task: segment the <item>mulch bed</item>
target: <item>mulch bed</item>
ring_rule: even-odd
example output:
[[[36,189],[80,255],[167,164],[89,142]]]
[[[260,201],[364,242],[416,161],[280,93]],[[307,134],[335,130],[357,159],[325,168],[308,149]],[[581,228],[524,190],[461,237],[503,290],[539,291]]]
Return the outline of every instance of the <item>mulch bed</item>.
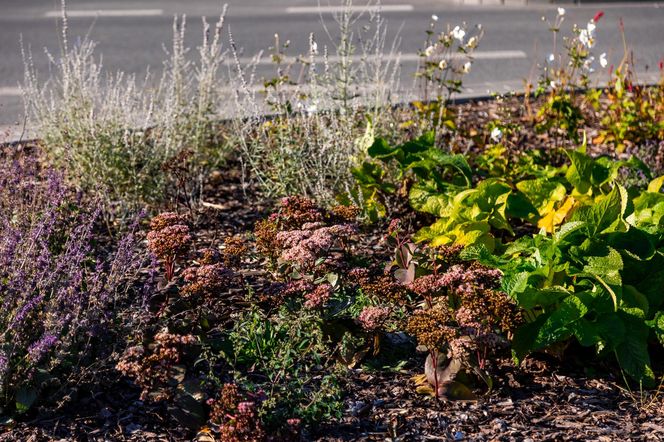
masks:
[[[548,355],[535,355],[516,368],[508,358],[494,361],[495,387],[476,401],[447,402],[417,393],[412,377],[422,373],[422,360],[419,356],[398,371],[349,370],[344,381],[346,393],[344,416],[337,421],[327,422],[304,436],[304,440],[335,441],[587,441],[664,441],[664,392],[626,392],[623,380],[609,374],[592,377],[581,371],[580,365],[564,366]],[[196,435],[176,423],[165,405],[144,403],[139,400],[139,390],[110,368],[99,375],[102,381],[90,386],[81,386],[58,405],[45,406],[32,412],[21,421],[0,426],[0,441],[185,441],[194,439]],[[257,220],[266,216],[272,206],[267,202],[259,203],[253,188],[243,188],[237,166],[213,176],[205,188],[204,204],[197,209],[197,241],[200,246],[220,242],[225,236],[249,232]],[[495,117],[499,107],[518,108],[518,102],[506,103],[483,103],[482,112],[472,112],[472,105],[462,105],[462,115],[474,115],[464,120],[464,127],[478,126]],[[380,254],[387,252],[376,247],[375,241],[381,237],[378,229],[362,239]],[[536,146],[542,144],[540,137],[531,137],[521,142]]]
[[[542,357],[527,359],[518,369],[506,360],[500,361],[495,391],[472,402],[444,402],[416,393],[411,377],[420,373],[419,366],[397,373],[350,371],[346,380],[348,394],[343,418],[336,422],[325,423],[314,433],[305,435],[304,440],[328,441],[566,441],[664,441],[664,395],[624,392],[621,381],[608,378],[590,378],[578,371],[560,369]],[[31,420],[17,424],[0,435],[0,441],[192,441],[193,434],[175,423],[164,406],[143,403],[138,398],[139,392],[128,383],[120,381],[111,386],[98,386],[96,391],[80,392],[79,397],[57,412],[43,410]]]

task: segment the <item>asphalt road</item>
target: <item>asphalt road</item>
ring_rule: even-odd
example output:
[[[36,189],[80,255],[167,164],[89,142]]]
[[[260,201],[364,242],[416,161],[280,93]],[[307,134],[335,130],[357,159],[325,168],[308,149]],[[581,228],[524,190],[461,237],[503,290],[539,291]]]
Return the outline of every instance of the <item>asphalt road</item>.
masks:
[[[551,36],[540,17],[555,18],[557,6],[538,0],[529,4],[518,4],[521,0],[506,0],[510,5],[462,5],[450,0],[384,0],[389,42],[399,36],[402,56],[401,88],[405,94],[413,86],[412,76],[416,65],[416,52],[423,46],[424,32],[434,13],[441,23],[458,24],[465,21],[470,25],[481,23],[485,31],[473,69],[465,81],[467,95],[478,95],[522,88],[523,79],[533,75],[534,67],[551,52]],[[102,54],[104,66],[109,71],[121,70],[141,75],[148,68],[158,72],[165,57],[163,47],[171,42],[173,14],[186,14],[188,26],[186,41],[194,49],[200,41],[202,15],[211,20],[221,12],[221,2],[214,0],[108,0],[102,1],[68,0],[69,32],[72,38],[89,34],[98,44],[98,54]],[[0,125],[6,127],[22,121],[23,109],[18,87],[23,78],[23,66],[19,43],[21,35],[25,45],[32,48],[35,63],[43,80],[49,76],[49,63],[42,48],[58,53],[58,21],[59,0],[0,0]],[[245,58],[271,47],[277,32],[282,41],[291,40],[289,52],[294,55],[307,53],[309,32],[316,34],[319,47],[332,44],[320,25],[322,20],[333,30],[332,13],[319,14],[316,10],[317,0],[228,0],[227,26]],[[567,10],[563,31],[568,30],[574,22],[583,25],[599,10],[606,12],[598,26],[596,53],[607,52],[610,63],[617,63],[622,57],[622,42],[618,27],[619,19],[623,18],[628,41],[634,52],[635,62],[642,81],[657,79],[657,64],[664,56],[664,3],[562,4]],[[273,68],[266,64],[259,68],[259,74],[270,78]],[[338,5],[339,1],[320,0],[323,5]],[[356,0],[356,4],[366,4],[366,0]]]

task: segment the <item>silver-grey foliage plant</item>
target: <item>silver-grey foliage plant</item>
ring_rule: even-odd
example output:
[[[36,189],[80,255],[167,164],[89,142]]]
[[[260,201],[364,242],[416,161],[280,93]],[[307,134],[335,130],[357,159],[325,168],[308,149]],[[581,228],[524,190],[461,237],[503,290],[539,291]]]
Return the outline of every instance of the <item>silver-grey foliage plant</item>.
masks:
[[[197,157],[202,156],[207,148],[217,144],[214,113],[219,105],[218,71],[223,59],[221,36],[225,12],[225,7],[213,30],[203,18],[203,40],[198,49],[199,55],[196,64],[186,57],[188,50],[184,45],[185,17],[174,17],[172,46],[159,79],[148,73],[142,82],[124,72],[105,73],[101,62],[95,55],[95,43],[87,37],[75,45],[69,45],[65,0],[62,0],[62,17],[61,52],[59,58],[46,51],[56,72],[42,84],[38,78],[30,50],[23,48],[25,73],[22,91],[27,114],[43,142],[47,156],[56,165],[65,167],[74,183],[87,190],[101,190],[105,196],[106,208],[120,213],[146,203],[158,201],[164,193],[169,178],[161,166],[185,148]]]

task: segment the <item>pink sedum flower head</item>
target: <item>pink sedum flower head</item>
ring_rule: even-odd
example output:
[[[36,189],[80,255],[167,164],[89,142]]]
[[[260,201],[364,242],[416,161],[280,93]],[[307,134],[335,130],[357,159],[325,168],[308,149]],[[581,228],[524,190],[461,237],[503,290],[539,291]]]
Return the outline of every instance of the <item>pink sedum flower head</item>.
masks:
[[[331,285],[327,283],[318,286],[312,291],[305,295],[305,300],[304,307],[310,309],[316,309],[321,308],[325,305],[332,295],[333,289]]]
[[[372,307],[365,307],[357,318],[363,328],[367,331],[374,332],[380,328],[388,318],[390,313],[390,309],[386,307]]]

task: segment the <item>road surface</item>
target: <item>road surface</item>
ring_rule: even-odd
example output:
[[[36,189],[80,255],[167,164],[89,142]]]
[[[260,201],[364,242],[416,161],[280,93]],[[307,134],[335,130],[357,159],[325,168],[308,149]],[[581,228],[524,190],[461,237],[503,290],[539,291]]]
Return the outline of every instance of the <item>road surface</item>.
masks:
[[[583,25],[599,10],[606,12],[598,26],[596,53],[607,52],[610,63],[618,63],[623,53],[618,24],[621,17],[624,21],[628,42],[634,51],[635,61],[641,80],[651,81],[657,78],[657,64],[664,56],[664,3],[617,3],[551,4],[538,1],[520,5],[521,0],[506,0],[508,5],[493,4],[473,5],[455,3],[451,0],[384,0],[384,13],[389,31],[388,44],[398,35],[402,62],[401,85],[404,92],[411,88],[417,50],[422,48],[425,30],[433,14],[437,15],[440,23],[482,25],[486,32],[477,53],[478,58],[465,81],[465,94],[474,95],[522,89],[524,77],[535,79],[535,68],[551,51],[551,35],[540,17],[555,18],[557,6],[566,7],[565,33],[574,22]],[[152,72],[159,70],[165,57],[163,46],[171,42],[173,14],[186,14],[188,26],[186,41],[193,51],[200,41],[202,15],[212,21],[221,12],[221,2],[214,0],[177,1],[173,0],[68,0],[69,32],[72,39],[87,34],[98,43],[97,53],[103,55],[104,67],[110,71],[120,70],[141,75],[149,67]],[[31,47],[41,80],[49,76],[49,63],[42,48],[58,53],[59,17],[60,0],[0,0],[0,126],[12,126],[23,121],[23,111],[19,88],[24,73],[19,43],[21,36],[25,45]],[[284,41],[291,40],[289,52],[294,55],[307,53],[309,32],[315,33],[319,47],[331,44],[321,25],[321,19],[333,30],[332,10],[338,1],[321,3],[328,9],[321,15],[314,0],[229,0],[226,31],[230,30],[244,57],[249,57],[272,46],[275,33]],[[259,74],[270,78],[273,67],[266,63],[259,68]]]

